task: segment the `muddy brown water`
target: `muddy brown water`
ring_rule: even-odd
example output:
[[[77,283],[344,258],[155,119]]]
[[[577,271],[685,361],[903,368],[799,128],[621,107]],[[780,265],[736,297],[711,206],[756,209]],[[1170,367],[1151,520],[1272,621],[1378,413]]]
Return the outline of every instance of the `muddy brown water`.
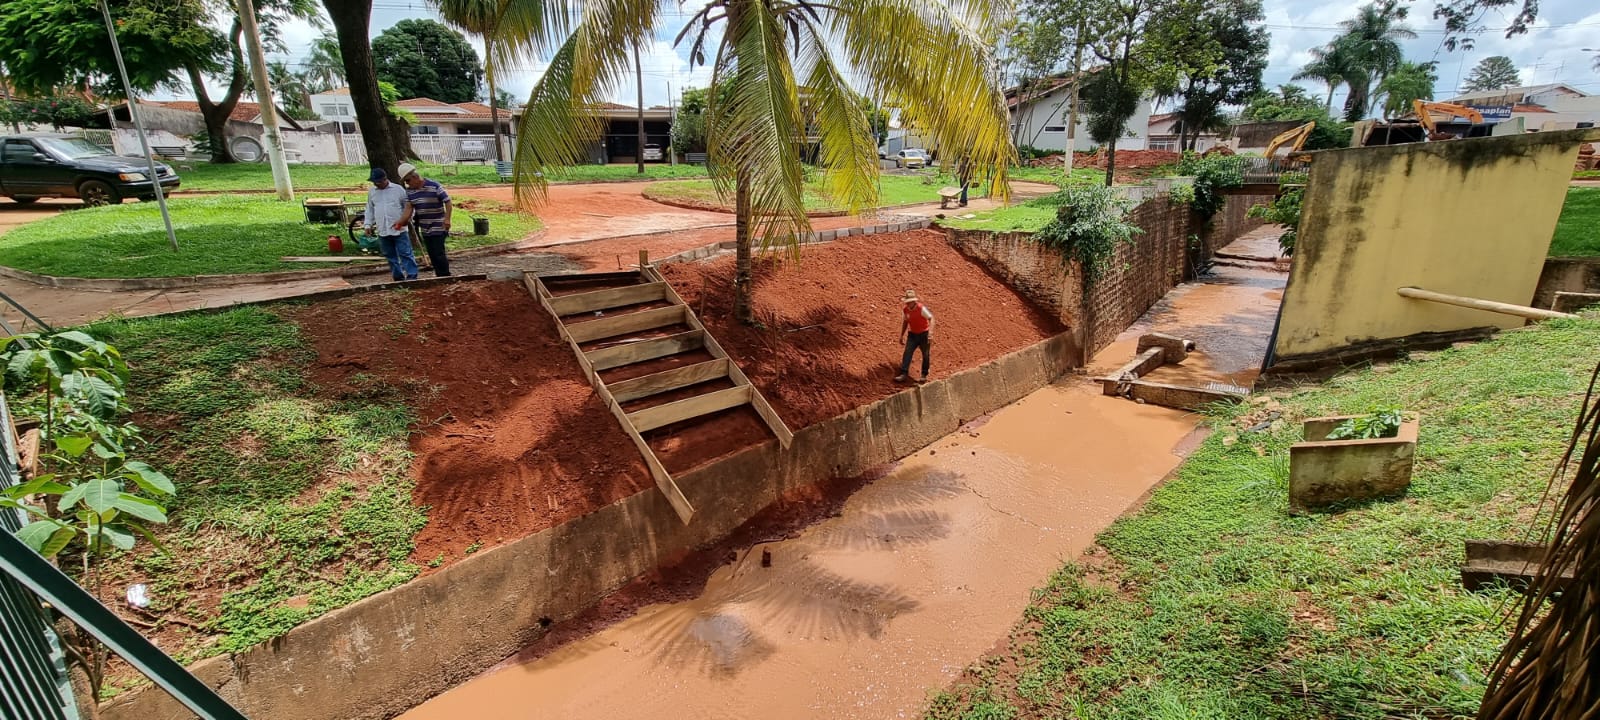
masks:
[[[1098,395],[1098,387],[1073,378],[1040,391],[902,461],[890,474],[852,495],[839,516],[815,525],[791,539],[754,546],[712,575],[701,595],[691,601],[645,607],[633,617],[528,663],[498,668],[405,714],[405,720],[442,720],[461,717],[542,718],[696,717],[707,718],[913,717],[919,714],[932,689],[941,688],[1005,634],[1026,606],[1031,588],[1091,544],[1095,535],[1177,465],[1195,422],[1182,413]]]

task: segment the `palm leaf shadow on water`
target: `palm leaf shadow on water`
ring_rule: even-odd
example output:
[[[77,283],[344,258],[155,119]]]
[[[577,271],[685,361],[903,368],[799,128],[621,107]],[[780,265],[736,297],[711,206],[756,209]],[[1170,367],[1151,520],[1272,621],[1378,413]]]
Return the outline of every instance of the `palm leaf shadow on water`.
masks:
[[[1519,609],[1514,609],[1514,632],[1490,670],[1490,681],[1477,717],[1481,720],[1590,720],[1600,716],[1600,624],[1594,620],[1600,609],[1600,467],[1600,398],[1595,397],[1600,368],[1597,364],[1566,451],[1553,474],[1544,501],[1549,502],[1570,470],[1572,476],[1547,535],[1549,545]]]
[[[762,542],[747,548],[732,565],[721,568],[708,580],[705,591],[696,599],[665,608],[652,615],[642,642],[657,664],[716,677],[733,677],[776,654],[778,638],[835,641],[880,637],[895,617],[919,609],[920,602],[895,586],[848,577],[823,566],[812,553],[888,551],[935,542],[951,535],[950,515],[924,506],[957,496],[965,491],[957,473],[931,468],[907,468],[893,476],[893,480],[866,488],[851,500],[871,508],[828,523],[776,547],[775,553]],[[771,551],[772,567],[764,567],[764,559]]]

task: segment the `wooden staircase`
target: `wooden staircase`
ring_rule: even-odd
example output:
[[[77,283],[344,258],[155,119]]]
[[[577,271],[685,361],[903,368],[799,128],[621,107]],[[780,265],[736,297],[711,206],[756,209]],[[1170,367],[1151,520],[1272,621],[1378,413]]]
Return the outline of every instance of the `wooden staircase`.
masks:
[[[544,276],[525,273],[524,283],[554,319],[562,338],[567,341],[599,397],[612,412],[641,453],[655,481],[684,523],[691,521],[694,510],[642,433],[749,404],[786,449],[794,439],[791,431],[655,267],[644,262],[638,271]],[[602,379],[600,372],[703,350],[713,359],[609,383]],[[629,412],[622,409],[624,404],[725,379],[733,385]],[[596,314],[599,319],[572,320]],[[608,286],[597,289],[580,290],[591,286]],[[596,345],[585,351],[583,344]]]

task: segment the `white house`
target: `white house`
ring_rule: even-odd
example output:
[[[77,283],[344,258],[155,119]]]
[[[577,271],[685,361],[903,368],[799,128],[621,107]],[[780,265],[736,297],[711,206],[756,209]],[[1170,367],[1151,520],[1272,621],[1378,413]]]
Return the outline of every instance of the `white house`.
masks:
[[[1165,113],[1149,116],[1147,131],[1147,150],[1158,150],[1179,151],[1182,139],[1179,134],[1179,117],[1177,113]],[[1195,139],[1194,152],[1204,152],[1222,143],[1221,136],[1214,132],[1201,132]]]
[[[347,133],[358,133],[356,116],[348,88],[342,87],[310,96],[311,109],[323,120],[340,123],[341,131]]]
[[[1020,98],[1020,88],[1014,87],[1005,91],[1010,117],[1010,130],[1017,146],[1029,146],[1043,150],[1063,151],[1067,148],[1072,80],[1064,76],[1048,79],[1048,84],[1025,99]],[[1124,137],[1118,141],[1118,149],[1137,150],[1147,149],[1152,105],[1149,98],[1144,98],[1135,113],[1128,121]],[[1080,113],[1072,141],[1073,150],[1084,151],[1092,149],[1097,145],[1090,137],[1084,116]]]
[[[1600,126],[1600,96],[1592,95],[1566,84],[1556,84],[1517,87],[1460,94],[1446,101],[1486,111],[1486,121],[1492,123],[1521,118],[1528,131],[1548,131]]]

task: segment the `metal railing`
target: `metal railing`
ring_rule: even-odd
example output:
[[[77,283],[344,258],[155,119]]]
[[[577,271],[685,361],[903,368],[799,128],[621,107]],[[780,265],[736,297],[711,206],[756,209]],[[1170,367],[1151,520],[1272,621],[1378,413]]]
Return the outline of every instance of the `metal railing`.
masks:
[[[1238,155],[1224,157],[1223,161],[1234,167],[1246,185],[1272,184],[1303,184],[1310,167],[1309,162],[1302,160],[1293,160],[1281,156],[1267,157]]]
[[[245,716],[59,570],[16,537],[26,518],[14,511],[0,510],[0,708],[7,720],[78,720],[78,715],[60,641],[51,628],[45,608],[50,607],[85,630],[203,720],[246,720]],[[13,487],[21,479],[12,419],[4,395],[0,397],[0,487]]]

